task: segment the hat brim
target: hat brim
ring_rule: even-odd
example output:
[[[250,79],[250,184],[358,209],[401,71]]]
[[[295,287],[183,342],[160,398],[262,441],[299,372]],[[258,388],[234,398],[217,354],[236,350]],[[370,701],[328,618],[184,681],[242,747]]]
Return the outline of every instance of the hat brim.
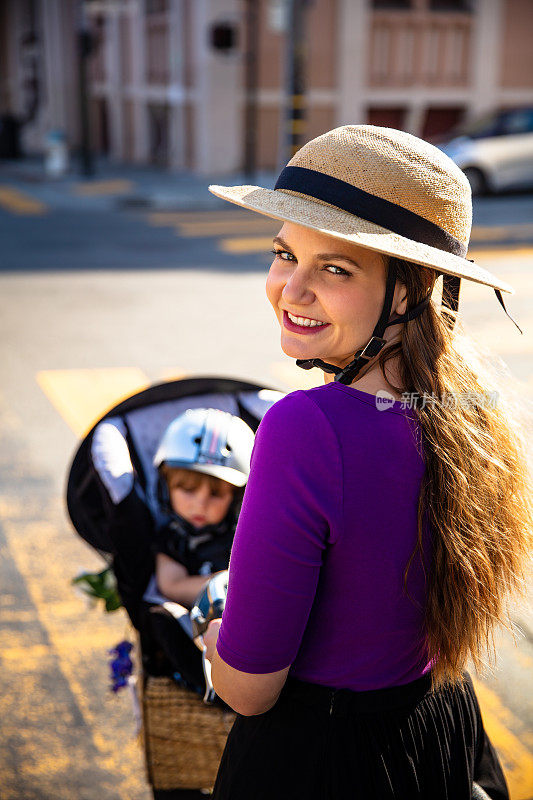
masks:
[[[435,269],[439,271],[513,294],[514,290],[512,286],[478,265],[464,258],[402,236],[367,220],[327,204],[281,190],[273,190],[251,185],[233,186],[210,185],[208,190],[215,196],[272,218],[293,223],[316,230],[322,233],[384,254],[393,256]]]

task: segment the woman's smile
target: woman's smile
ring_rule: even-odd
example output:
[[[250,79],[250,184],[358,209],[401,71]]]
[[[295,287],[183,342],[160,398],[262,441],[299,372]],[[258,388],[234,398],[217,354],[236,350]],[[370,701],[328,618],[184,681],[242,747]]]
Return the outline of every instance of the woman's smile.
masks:
[[[311,318],[292,314],[286,310],[283,310],[283,323],[286,329],[294,333],[301,335],[317,334],[323,331],[330,324]]]

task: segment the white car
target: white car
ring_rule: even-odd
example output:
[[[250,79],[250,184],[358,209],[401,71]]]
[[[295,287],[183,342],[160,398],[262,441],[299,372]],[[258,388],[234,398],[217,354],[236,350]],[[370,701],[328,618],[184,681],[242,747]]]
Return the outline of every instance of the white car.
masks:
[[[517,108],[512,110],[500,111],[456,128],[452,137],[438,145],[464,172],[470,183],[473,196],[489,191],[495,192],[510,189],[533,187],[533,108]]]

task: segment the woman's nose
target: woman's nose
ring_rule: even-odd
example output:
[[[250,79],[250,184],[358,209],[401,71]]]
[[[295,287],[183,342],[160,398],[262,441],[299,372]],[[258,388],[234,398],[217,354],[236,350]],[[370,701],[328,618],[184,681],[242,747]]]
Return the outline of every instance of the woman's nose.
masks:
[[[282,297],[288,305],[303,305],[312,303],[314,300],[314,293],[309,284],[309,278],[305,271],[297,268],[296,267],[287,280],[282,291]]]

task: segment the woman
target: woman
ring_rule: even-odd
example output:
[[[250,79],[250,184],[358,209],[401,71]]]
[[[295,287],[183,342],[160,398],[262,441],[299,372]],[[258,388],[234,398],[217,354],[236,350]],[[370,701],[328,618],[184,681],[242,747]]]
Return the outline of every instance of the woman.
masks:
[[[468,656],[478,665],[496,622],[504,620],[506,591],[517,586],[532,530],[525,457],[492,389],[459,351],[453,329],[461,277],[495,288],[498,298],[512,287],[465,258],[471,227],[471,200],[468,184],[460,170],[438,149],[404,132],[368,126],[345,126],[307,143],[283,170],[273,191],[255,187],[211,187],[218,196],[282,221],[266,291],[280,324],[282,349],[302,367],[318,366],[325,371],[325,386],[290,394],[270,408],[258,430],[244,502],[231,555],[228,598],[222,622],[212,622],[205,638],[216,692],[239,713],[228,739],[213,795],[216,800],[291,800],[340,797],[470,800],[474,780],[497,800],[509,797],[501,768],[484,730],[472,684],[463,670]],[[444,307],[440,309],[431,298],[438,274],[445,275]]]

